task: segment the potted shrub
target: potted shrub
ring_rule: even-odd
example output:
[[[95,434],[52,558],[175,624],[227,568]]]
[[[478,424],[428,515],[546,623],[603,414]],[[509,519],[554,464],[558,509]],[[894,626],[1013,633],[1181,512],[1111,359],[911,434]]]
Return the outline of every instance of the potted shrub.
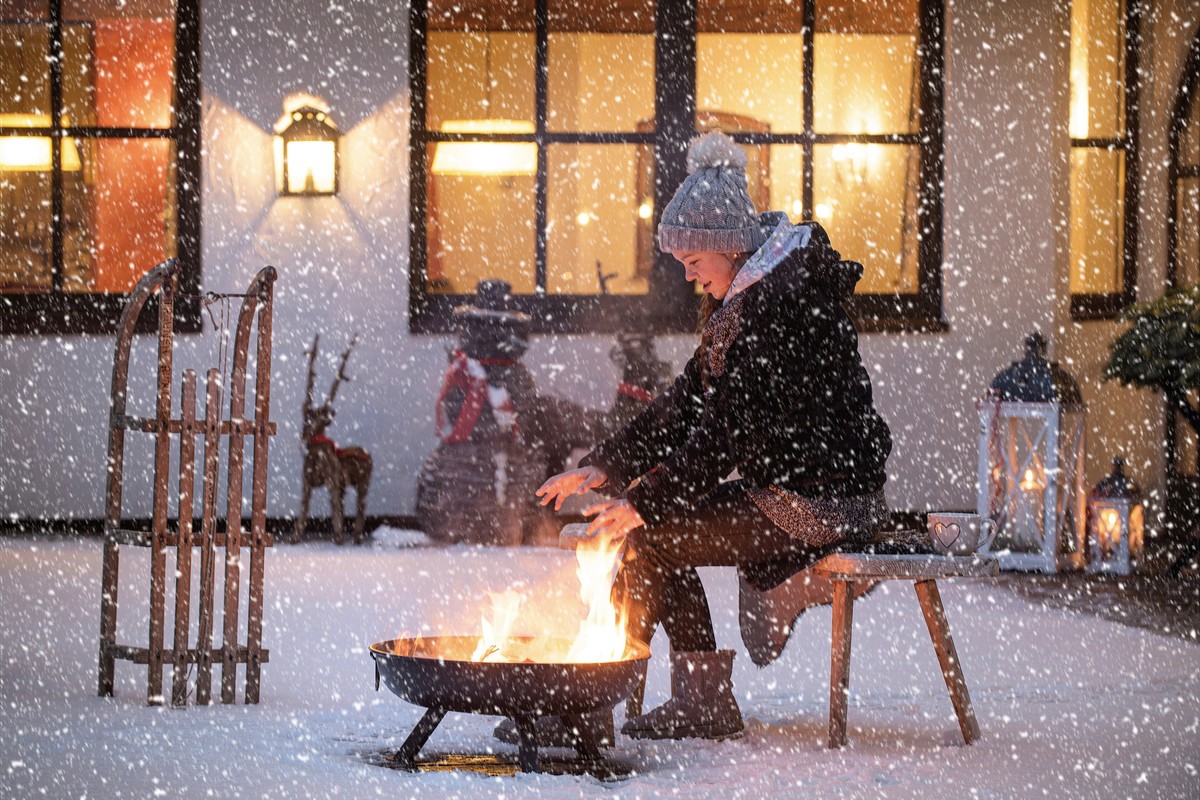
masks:
[[[1176,409],[1192,431],[1200,435],[1200,407],[1192,399],[1192,393],[1200,388],[1200,285],[1170,290],[1161,299],[1132,306],[1121,315],[1120,320],[1133,324],[1111,343],[1109,359],[1104,371],[1104,380],[1118,380],[1123,384],[1163,391],[1172,409]],[[1170,475],[1167,506],[1168,521],[1184,533],[1184,538],[1175,540],[1185,549],[1176,565],[1180,569],[1200,551],[1196,520],[1200,518],[1200,476],[1181,474]]]

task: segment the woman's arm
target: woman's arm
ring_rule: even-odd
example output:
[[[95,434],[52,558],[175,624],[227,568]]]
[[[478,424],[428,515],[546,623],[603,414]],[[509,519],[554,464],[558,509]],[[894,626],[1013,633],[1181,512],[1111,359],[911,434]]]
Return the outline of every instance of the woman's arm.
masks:
[[[657,397],[636,417],[597,446],[580,461],[580,466],[598,466],[608,477],[607,485],[615,493],[621,491],[633,480],[661,462],[686,441],[698,424],[704,410],[704,392],[699,359],[693,353],[682,373],[668,389]]]

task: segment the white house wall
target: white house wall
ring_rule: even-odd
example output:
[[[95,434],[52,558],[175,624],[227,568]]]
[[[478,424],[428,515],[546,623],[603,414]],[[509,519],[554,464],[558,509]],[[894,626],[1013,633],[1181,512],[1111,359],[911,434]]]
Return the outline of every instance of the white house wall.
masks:
[[[272,405],[280,433],[272,442],[268,515],[287,516],[297,509],[301,455],[298,434],[305,373],[304,349],[317,331],[323,336],[318,391],[327,391],[336,356],[356,330],[359,336],[330,436],[371,449],[376,465],[369,507],[372,514],[411,514],[419,463],[434,444],[432,409],[451,338],[408,335],[407,11],[364,2],[276,4],[221,0],[203,5],[203,289],[239,292],[263,264],[278,267]],[[864,335],[861,347],[895,440],[887,494],[895,509],[973,508],[978,425],[973,403],[996,372],[1021,354],[1023,336],[1036,328],[1049,336],[1054,354],[1083,381],[1094,424],[1088,479],[1097,479],[1111,452],[1127,452],[1136,478],[1153,488],[1162,485],[1161,404],[1149,395],[1095,384],[1113,323],[1070,324],[1065,296],[1069,6],[1034,0],[947,2],[944,254],[945,333]],[[10,517],[102,517],[112,336],[26,337],[0,338],[0,513]],[[336,199],[276,198],[273,187],[270,132],[286,95],[307,92],[328,102],[343,132],[343,189]],[[607,358],[610,336],[536,337],[526,357],[540,388],[599,408],[610,403],[618,375]],[[1142,136],[1161,150],[1179,68],[1191,34],[1178,28],[1195,25],[1197,2],[1182,0],[1157,6],[1175,10],[1186,26],[1159,12],[1152,20],[1153,42],[1142,65],[1155,76],[1144,97],[1154,110],[1142,118]],[[1160,293],[1165,261],[1165,166],[1144,167],[1140,272],[1142,297]],[[127,513],[149,515],[150,451],[148,440],[134,444],[127,459]],[[130,374],[132,414],[149,411],[153,390],[153,339],[139,337]],[[215,338],[209,334],[180,336],[175,368],[217,366]],[[689,336],[660,339],[659,352],[680,366],[693,345]],[[313,513],[328,513],[323,495]]]

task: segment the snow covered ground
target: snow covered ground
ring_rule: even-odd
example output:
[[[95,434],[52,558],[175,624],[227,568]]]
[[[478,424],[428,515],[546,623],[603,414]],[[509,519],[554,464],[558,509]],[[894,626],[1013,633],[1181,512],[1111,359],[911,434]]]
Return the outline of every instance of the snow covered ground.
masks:
[[[422,712],[375,686],[367,645],[410,630],[475,633],[479,603],[491,592],[523,579],[533,590],[570,583],[572,554],[549,549],[489,550],[411,547],[414,537],[395,534],[364,548],[311,544],[270,550],[266,575],[265,647],[262,704],[171,709],[145,707],[145,668],[118,661],[116,698],[95,697],[101,546],[97,540],[0,539],[0,798],[603,797],[653,797],[1190,798],[1200,797],[1200,645],[1092,617],[1046,609],[987,581],[944,582],[942,592],[983,734],[978,744],[964,748],[915,597],[905,584],[886,585],[856,605],[848,748],[826,751],[830,610],[809,611],[780,661],[761,671],[740,655],[734,677],[748,729],[745,737],[723,742],[635,743],[622,737],[617,754],[637,772],[621,782],[566,775],[487,776],[468,772],[406,774],[370,764],[370,756],[398,746]],[[122,556],[119,642],[145,644],[146,551],[126,548]],[[489,737],[496,718],[451,714],[433,734],[426,753],[516,753]],[[735,578],[730,570],[705,570],[704,575],[722,646],[737,647]],[[667,692],[666,640],[655,639],[647,701],[656,704]]]

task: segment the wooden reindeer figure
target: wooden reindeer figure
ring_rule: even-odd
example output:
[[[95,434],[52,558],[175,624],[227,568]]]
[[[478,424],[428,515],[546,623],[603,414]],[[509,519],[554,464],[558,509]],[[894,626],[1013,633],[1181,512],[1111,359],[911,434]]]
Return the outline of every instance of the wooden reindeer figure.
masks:
[[[329,490],[334,541],[340,546],[344,540],[344,495],[347,487],[352,486],[356,491],[357,505],[354,529],[354,542],[359,545],[364,539],[365,507],[373,465],[371,455],[361,447],[339,447],[324,433],[335,417],[333,406],[341,382],[350,380],[345,371],[348,359],[357,339],[356,333],[344,353],[327,399],[321,406],[314,406],[313,393],[315,377],[315,364],[319,341],[318,332],[308,353],[309,359],[301,441],[305,456],[303,468],[301,509],[294,528],[291,543],[298,543],[304,535],[311,495],[314,489],[324,486]]]

